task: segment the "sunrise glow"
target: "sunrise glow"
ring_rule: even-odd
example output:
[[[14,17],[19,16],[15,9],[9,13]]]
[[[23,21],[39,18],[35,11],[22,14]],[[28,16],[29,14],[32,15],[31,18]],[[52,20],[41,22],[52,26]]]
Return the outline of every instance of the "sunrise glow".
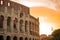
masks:
[[[40,34],[45,34],[50,35],[51,34],[53,30],[51,29],[53,29],[50,25],[49,23],[41,23],[40,27],[41,25],[40,30]]]
[[[51,23],[47,22],[48,17],[42,16],[39,18],[40,22],[40,35],[43,34],[50,35],[51,34],[53,30],[53,25],[54,27],[53,23]]]

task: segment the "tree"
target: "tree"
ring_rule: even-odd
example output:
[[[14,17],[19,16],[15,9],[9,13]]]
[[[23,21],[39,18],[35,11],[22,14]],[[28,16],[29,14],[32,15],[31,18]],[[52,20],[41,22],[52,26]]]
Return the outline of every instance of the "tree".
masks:
[[[53,40],[60,40],[60,29],[56,29],[58,30],[53,31],[52,36],[53,36]]]

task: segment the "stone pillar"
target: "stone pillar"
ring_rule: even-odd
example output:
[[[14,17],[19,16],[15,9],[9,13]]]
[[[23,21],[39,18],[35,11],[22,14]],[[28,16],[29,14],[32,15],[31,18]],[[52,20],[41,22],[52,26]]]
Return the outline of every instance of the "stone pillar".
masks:
[[[14,13],[14,9],[12,7],[11,17],[12,15],[11,22],[11,27],[12,35],[14,33],[13,30],[13,23]]]
[[[23,19],[22,17],[23,21],[23,30],[25,34],[25,13],[23,11]]]
[[[11,40],[13,40],[13,36],[11,36]]]
[[[20,34],[20,8],[18,11],[18,29],[17,27],[18,30],[18,34]]]
[[[4,21],[4,27],[3,25],[4,29],[4,34],[8,33],[7,32],[7,18],[5,16]]]
[[[4,30],[5,35],[7,32],[7,7],[5,7],[5,12],[4,17],[5,15],[4,20],[4,26],[3,24]]]
[[[4,40],[6,40],[6,35],[3,35]]]

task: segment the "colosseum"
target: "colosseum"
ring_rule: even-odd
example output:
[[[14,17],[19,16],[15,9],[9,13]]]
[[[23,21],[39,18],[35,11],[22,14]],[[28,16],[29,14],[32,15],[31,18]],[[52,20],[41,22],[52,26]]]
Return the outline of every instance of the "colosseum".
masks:
[[[39,40],[40,39],[39,34],[39,18],[36,18],[30,15],[29,8],[30,7],[27,7],[21,4],[8,0],[0,0],[0,40]]]

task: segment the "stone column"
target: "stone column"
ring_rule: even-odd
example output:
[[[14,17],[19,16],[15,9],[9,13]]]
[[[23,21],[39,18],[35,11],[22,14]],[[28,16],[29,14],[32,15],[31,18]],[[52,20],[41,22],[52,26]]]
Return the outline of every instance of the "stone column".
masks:
[[[3,24],[4,30],[5,35],[7,32],[7,7],[5,7],[5,10],[4,17],[5,15],[4,20],[4,26]]]
[[[11,17],[12,15],[11,20],[11,28],[12,36],[14,32],[12,31],[14,31],[13,28],[14,30],[13,25],[14,13],[14,9],[12,7]]]

